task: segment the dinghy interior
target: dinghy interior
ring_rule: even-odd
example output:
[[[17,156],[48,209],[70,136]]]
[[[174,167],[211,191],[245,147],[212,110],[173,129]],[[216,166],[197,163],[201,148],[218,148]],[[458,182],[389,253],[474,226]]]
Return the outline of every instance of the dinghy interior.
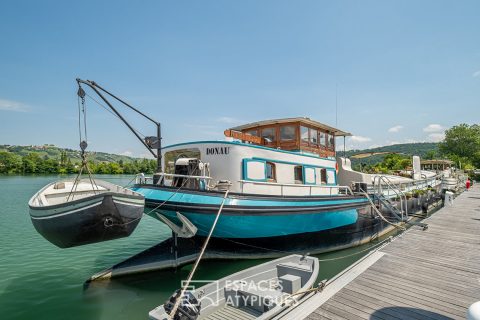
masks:
[[[172,319],[188,319],[192,320],[199,319],[270,319],[285,309],[299,301],[314,286],[319,270],[319,264],[318,259],[310,256],[292,255],[264,263],[228,276],[203,286],[186,291],[173,318],[171,314],[180,292],[176,291],[165,304],[156,308],[149,313],[150,319],[161,320]]]

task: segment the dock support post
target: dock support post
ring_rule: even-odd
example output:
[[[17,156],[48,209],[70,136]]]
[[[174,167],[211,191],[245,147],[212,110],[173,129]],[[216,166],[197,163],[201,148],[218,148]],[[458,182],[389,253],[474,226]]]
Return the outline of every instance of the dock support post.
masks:
[[[172,249],[174,256],[174,264],[175,272],[177,271],[178,263],[178,237],[177,233],[176,233],[172,231],[172,236],[173,242]]]

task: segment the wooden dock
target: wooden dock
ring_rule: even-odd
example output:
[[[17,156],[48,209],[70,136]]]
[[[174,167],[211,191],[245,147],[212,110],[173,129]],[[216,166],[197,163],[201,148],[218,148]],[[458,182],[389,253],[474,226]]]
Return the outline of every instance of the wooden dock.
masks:
[[[415,319],[465,319],[468,307],[473,303],[480,300],[480,187],[476,185],[469,191],[463,193],[456,198],[452,207],[444,207],[425,221],[428,225],[428,229],[424,231],[418,227],[413,227],[390,243],[379,250],[370,254],[329,282],[327,287],[281,317],[283,319]]]

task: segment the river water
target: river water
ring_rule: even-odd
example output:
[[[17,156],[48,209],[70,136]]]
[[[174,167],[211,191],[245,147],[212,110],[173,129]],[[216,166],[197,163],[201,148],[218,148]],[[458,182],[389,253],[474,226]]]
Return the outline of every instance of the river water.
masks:
[[[36,232],[31,223],[28,211],[28,201],[33,194],[49,182],[66,177],[52,176],[0,176],[0,319],[148,319],[148,311],[161,304],[180,286],[180,281],[187,278],[191,265],[186,266],[176,272],[171,271],[153,272],[136,276],[93,283],[85,286],[85,280],[92,275],[158,243],[170,236],[170,231],[165,225],[149,217],[144,217],[130,237],[107,242],[66,249],[60,249],[46,241]],[[318,255],[321,260],[319,280],[330,278],[364,255],[372,244],[368,244],[360,247]],[[202,261],[194,278],[214,280],[267,260],[226,260],[224,261]],[[126,185],[132,180],[132,176],[98,176],[98,178],[111,181],[120,185]]]

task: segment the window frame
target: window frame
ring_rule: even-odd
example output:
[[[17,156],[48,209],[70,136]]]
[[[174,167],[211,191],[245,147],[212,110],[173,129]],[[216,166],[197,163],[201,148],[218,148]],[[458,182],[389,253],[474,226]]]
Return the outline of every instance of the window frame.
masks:
[[[316,171],[316,167],[315,166],[303,165],[302,168],[302,170],[303,184],[308,185],[315,185],[317,181]],[[313,182],[307,182],[306,179],[306,170],[308,169],[313,170]]]
[[[245,157],[242,161],[242,179],[246,181],[262,182],[266,182],[267,181],[266,176],[267,172],[266,171],[266,162],[265,160],[246,158]],[[262,163],[264,167],[263,169],[264,171],[264,177],[265,178],[261,179],[250,178],[248,174],[248,163],[250,163],[253,162]]]
[[[294,183],[297,184],[304,184],[304,178],[303,165],[295,165],[294,168]],[[297,179],[297,173],[300,173],[300,179],[302,180]]]
[[[300,143],[306,144],[308,145],[310,141],[310,128],[302,125],[301,124],[299,129],[300,137]],[[305,141],[303,135],[302,129],[306,129],[307,136]]]
[[[327,186],[328,182],[327,169],[325,168],[320,168],[320,184],[326,184]]]
[[[327,148],[327,136],[328,134],[324,131],[319,130],[318,132],[318,136],[319,146],[322,147]],[[322,134],[323,136],[324,143],[322,145]]]
[[[273,139],[271,139],[271,141],[266,142],[269,143],[276,143],[277,141],[277,132],[276,127],[265,127],[260,129],[260,137],[266,140],[266,139],[270,139],[264,136],[264,131],[269,130],[273,130]]]
[[[296,131],[296,126],[292,124],[287,124],[289,125],[283,125],[279,127],[279,139],[281,142],[285,142],[296,141],[297,135]],[[290,139],[284,139],[282,136],[282,129],[287,128],[289,127],[293,129],[293,137]]]
[[[265,171],[266,169],[265,175],[265,179],[270,182],[275,182],[277,181],[276,176],[276,167],[275,163],[270,161],[266,161],[265,164]],[[271,171],[272,173],[272,178],[269,178],[268,175],[268,169],[269,165],[272,169]]]
[[[314,145],[312,146],[318,147],[319,145],[318,134],[319,130],[317,129],[309,128],[309,145]],[[316,143],[312,141],[313,136],[315,135]],[[313,135],[312,133],[313,131],[317,132]]]
[[[335,149],[335,135],[328,133],[327,136],[327,141],[328,139],[327,143],[328,143],[327,149],[332,150],[334,151]],[[331,141],[333,141],[333,142],[331,145]]]

